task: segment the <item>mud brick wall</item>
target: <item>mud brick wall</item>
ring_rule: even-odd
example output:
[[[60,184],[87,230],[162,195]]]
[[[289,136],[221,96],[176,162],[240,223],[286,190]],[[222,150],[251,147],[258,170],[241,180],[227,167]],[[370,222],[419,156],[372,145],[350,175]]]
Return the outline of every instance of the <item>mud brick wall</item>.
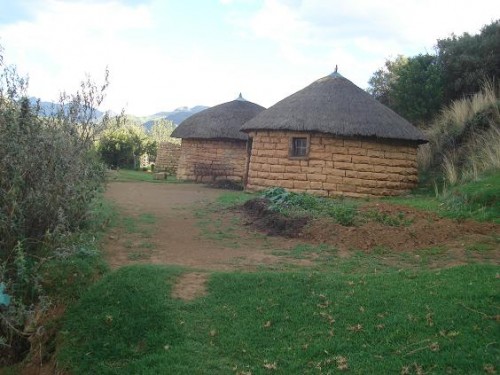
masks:
[[[177,171],[179,159],[181,151],[181,145],[176,143],[168,142],[161,142],[158,147],[155,165],[155,170],[159,172],[165,171],[170,175],[175,175]]]
[[[360,139],[345,139],[323,134],[310,134],[309,154],[307,158],[289,158],[289,143],[291,137],[304,137],[306,133],[299,133],[272,131],[258,131],[249,134],[253,141],[246,188],[252,191],[265,189],[273,186],[282,187],[295,192],[305,192],[322,196],[333,196],[342,195],[356,197],[401,195],[415,187],[418,181],[417,160],[417,144],[405,144],[388,141]]]
[[[246,141],[193,139],[183,139],[181,145],[181,154],[177,171],[177,178],[183,180],[187,180],[210,181],[214,179],[227,179],[235,181],[242,181],[245,169],[246,151]],[[195,164],[202,164],[206,166],[212,166],[214,170],[220,170],[223,166],[225,170],[232,171],[226,176],[195,176]]]

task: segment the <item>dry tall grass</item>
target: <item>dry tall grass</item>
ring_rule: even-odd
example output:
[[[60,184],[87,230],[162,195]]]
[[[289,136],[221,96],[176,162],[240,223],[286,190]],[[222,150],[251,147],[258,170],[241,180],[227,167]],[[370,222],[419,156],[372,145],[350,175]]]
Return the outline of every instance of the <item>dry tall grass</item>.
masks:
[[[427,170],[433,167],[440,166],[448,183],[454,184],[460,181],[475,180],[484,171],[500,168],[500,85],[496,86],[491,82],[486,82],[483,86],[482,90],[469,98],[458,100],[446,107],[425,132],[429,140],[429,144],[420,147],[418,158],[420,169]]]

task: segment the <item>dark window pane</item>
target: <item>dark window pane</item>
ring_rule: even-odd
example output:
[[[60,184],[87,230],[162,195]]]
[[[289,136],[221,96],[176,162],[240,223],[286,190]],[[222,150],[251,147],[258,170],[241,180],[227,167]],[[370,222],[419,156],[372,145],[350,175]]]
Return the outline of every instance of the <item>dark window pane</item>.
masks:
[[[292,156],[306,156],[307,154],[307,138],[293,138],[292,142]]]

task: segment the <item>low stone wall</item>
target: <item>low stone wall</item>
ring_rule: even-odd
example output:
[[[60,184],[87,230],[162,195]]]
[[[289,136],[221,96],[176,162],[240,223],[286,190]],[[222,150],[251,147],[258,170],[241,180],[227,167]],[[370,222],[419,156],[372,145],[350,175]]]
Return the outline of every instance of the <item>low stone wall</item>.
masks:
[[[251,190],[262,190],[273,186],[282,187],[295,192],[305,192],[322,196],[333,196],[342,195],[356,197],[401,195],[415,187],[418,181],[418,175],[416,158],[417,152],[417,144],[405,144],[389,141],[345,139],[323,134],[310,134],[309,157],[301,159],[289,158],[289,143],[291,137],[304,137],[304,133],[258,131],[249,134],[253,141],[246,189]]]
[[[242,181],[244,176],[246,155],[246,142],[233,140],[183,139],[181,145],[181,153],[177,173],[177,178],[183,180],[208,181],[226,179],[236,181]]]
[[[159,172],[167,172],[168,175],[175,175],[177,172],[178,164],[181,151],[181,145],[179,144],[168,142],[161,142],[158,147],[155,165],[155,170]]]

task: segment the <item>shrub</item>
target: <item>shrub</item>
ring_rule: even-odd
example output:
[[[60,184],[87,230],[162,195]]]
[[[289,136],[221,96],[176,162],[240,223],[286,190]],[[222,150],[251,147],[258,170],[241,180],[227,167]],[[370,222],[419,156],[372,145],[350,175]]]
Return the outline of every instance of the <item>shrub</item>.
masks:
[[[5,342],[0,348],[16,347],[18,338],[26,336],[25,326],[31,319],[35,309],[43,309],[49,305],[43,293],[40,267],[46,260],[54,257],[69,244],[66,240],[88,223],[90,205],[99,193],[104,181],[104,169],[93,150],[95,138],[110,119],[106,116],[98,122],[96,109],[102,101],[107,84],[107,75],[103,87],[97,86],[88,79],[82,83],[80,91],[73,95],[62,94],[59,104],[49,113],[42,113],[38,103],[32,105],[26,95],[26,80],[17,75],[15,67],[3,66],[0,55],[0,176],[0,283],[4,288],[4,295],[9,296],[11,301],[0,306],[0,342]]]

